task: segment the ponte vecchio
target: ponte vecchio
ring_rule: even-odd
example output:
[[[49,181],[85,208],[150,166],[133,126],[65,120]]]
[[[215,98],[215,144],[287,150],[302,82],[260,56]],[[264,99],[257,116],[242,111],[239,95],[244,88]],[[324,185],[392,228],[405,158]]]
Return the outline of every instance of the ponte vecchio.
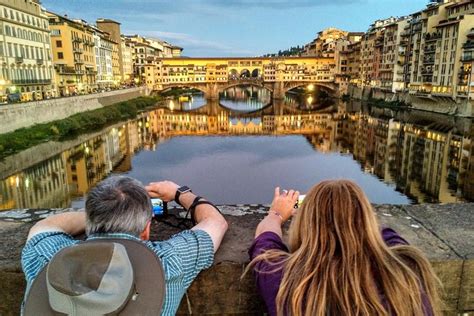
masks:
[[[335,67],[334,58],[295,57],[246,57],[236,58],[165,58],[157,60],[148,60],[149,65],[145,67],[146,84],[150,90],[158,92],[177,87],[185,87],[192,88],[202,91],[207,99],[218,99],[219,93],[233,86],[240,85],[250,85],[262,87],[271,91],[274,99],[282,99],[289,90],[302,86],[307,86],[311,87],[318,86],[329,91],[333,95],[337,93],[337,87],[334,74]]]

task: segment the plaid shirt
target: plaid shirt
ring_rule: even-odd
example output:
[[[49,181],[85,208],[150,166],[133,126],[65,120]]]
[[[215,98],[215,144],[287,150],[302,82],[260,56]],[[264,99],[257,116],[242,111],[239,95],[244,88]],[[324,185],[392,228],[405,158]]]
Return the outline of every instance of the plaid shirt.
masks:
[[[181,300],[187,289],[201,270],[208,268],[212,265],[214,254],[212,241],[209,235],[205,232],[201,230],[187,230],[173,236],[169,240],[154,242],[149,241],[143,242],[153,250],[160,259],[164,268],[166,283],[166,295],[162,311],[162,315],[175,315],[179,306]],[[71,236],[62,232],[44,232],[33,236],[26,244],[22,251],[21,263],[27,282],[27,293],[33,281],[42,269],[52,258],[57,252],[64,248],[79,243]],[[136,237],[128,234],[115,234],[95,234],[88,237],[89,240],[93,239],[108,238],[119,238],[141,240]]]

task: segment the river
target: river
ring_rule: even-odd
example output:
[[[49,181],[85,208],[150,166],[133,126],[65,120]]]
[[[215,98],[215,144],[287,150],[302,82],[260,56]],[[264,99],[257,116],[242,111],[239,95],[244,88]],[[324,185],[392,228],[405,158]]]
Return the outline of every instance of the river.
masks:
[[[135,119],[108,127],[98,133],[86,135],[64,144],[44,144],[6,159],[0,165],[0,209],[25,208],[82,207],[87,193],[97,182],[110,175],[123,174],[134,177],[145,183],[166,179],[190,186],[197,193],[219,204],[270,203],[274,186],[294,188],[303,193],[320,180],[331,178],[348,178],[358,182],[373,203],[408,204],[434,202],[460,202],[474,199],[474,188],[467,185],[474,176],[474,158],[471,149],[472,120],[431,116],[427,113],[411,111],[394,111],[371,107],[355,102],[321,100],[317,95],[289,94],[285,100],[272,101],[270,93],[263,89],[248,87],[235,87],[222,94],[219,102],[208,103],[201,95],[187,95],[168,100],[160,107],[141,114]]]

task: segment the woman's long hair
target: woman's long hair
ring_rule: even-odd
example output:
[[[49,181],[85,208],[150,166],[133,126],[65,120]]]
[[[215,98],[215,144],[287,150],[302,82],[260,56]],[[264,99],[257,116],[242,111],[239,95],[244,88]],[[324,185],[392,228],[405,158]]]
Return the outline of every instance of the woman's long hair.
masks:
[[[382,238],[375,214],[365,194],[355,183],[345,180],[329,180],[320,183],[311,189],[291,224],[289,232],[289,254],[274,250],[265,252],[257,257],[251,262],[250,267],[255,265],[259,260],[280,261],[284,256],[283,276],[276,300],[278,315],[314,315],[318,316],[335,315],[419,315],[425,314],[424,305],[431,306],[434,315],[439,315],[438,280],[425,256],[414,247],[405,245],[388,247]]]

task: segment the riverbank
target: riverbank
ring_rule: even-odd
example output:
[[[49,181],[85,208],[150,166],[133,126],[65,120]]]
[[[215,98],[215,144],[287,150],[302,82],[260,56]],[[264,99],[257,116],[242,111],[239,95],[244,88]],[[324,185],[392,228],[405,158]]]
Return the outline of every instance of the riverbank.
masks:
[[[67,118],[53,121],[48,123],[38,124],[31,127],[23,128],[4,134],[0,134],[0,159],[47,141],[62,141],[73,138],[84,133],[89,133],[103,128],[117,122],[129,119],[135,118],[137,113],[153,106],[162,99],[159,97],[139,97],[134,99],[118,103],[97,109],[75,114]]]
[[[58,98],[24,103],[10,104],[0,106],[0,120],[2,123],[0,126],[0,134],[11,132],[18,129],[62,119],[66,118],[75,114],[104,107],[121,102],[142,96],[147,96],[149,92],[146,87],[137,87],[133,88],[112,91],[92,94]]]
[[[474,117],[473,101],[470,102],[466,99],[461,99],[453,100],[451,97],[442,95],[432,95],[419,93],[417,94],[411,94],[407,92],[399,92],[395,93],[377,88],[369,87],[360,87],[353,85],[349,85],[346,95],[351,99],[372,102],[378,102],[379,106],[383,106],[382,102],[384,101],[386,106],[396,105],[398,104],[403,106],[405,105],[414,109],[424,111],[461,117]]]
[[[381,224],[394,228],[412,244],[418,247],[427,255],[444,286],[444,315],[455,315],[462,313],[474,312],[474,245],[472,241],[474,216],[474,204],[456,204],[436,205],[427,204],[418,206],[376,205],[375,210]],[[187,299],[183,299],[178,314],[185,315],[192,313],[198,315],[264,315],[264,306],[257,293],[250,273],[241,279],[242,272],[248,261],[247,250],[251,243],[256,226],[267,211],[267,206],[257,205],[230,205],[220,207],[229,223],[229,229],[210,269],[202,272],[188,290]],[[24,293],[25,283],[20,264],[20,255],[29,229],[35,221],[53,213],[66,211],[62,209],[53,210],[16,210],[0,213],[0,294],[3,299],[0,303],[0,315],[17,315]],[[159,222],[152,222],[152,240],[162,240],[177,232],[176,229]]]

